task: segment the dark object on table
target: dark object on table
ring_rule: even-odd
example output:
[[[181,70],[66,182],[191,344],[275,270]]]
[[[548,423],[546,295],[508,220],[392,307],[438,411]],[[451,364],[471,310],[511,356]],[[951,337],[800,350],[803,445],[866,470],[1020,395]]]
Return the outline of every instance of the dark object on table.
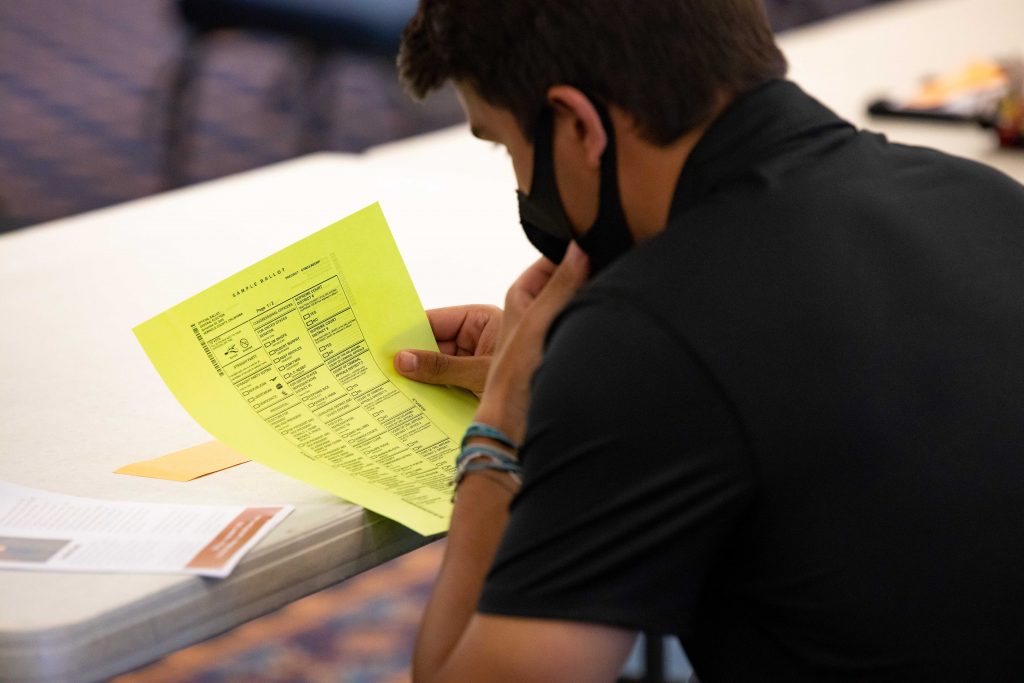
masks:
[[[939,108],[931,109],[920,109],[905,106],[898,101],[886,98],[881,98],[871,102],[868,107],[868,113],[874,116],[917,119],[923,120],[956,123],[975,123],[984,127],[989,128],[993,126],[994,115],[992,111],[981,111],[969,114],[947,111]]]
[[[869,103],[868,112],[874,116],[898,117],[957,123],[973,123],[997,132],[1002,147],[1024,147],[1024,68],[1019,60],[987,60],[970,63],[958,71],[924,80],[917,92],[906,98],[882,98]]]

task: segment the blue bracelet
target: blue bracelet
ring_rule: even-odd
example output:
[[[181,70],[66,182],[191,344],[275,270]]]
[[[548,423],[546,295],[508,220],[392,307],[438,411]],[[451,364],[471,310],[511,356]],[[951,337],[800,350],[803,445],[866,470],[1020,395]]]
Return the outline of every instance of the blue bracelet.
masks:
[[[460,445],[464,448],[468,439],[475,437],[482,437],[491,439],[515,451],[519,451],[519,445],[514,442],[511,438],[498,429],[489,425],[479,422],[472,422],[467,429]]]
[[[464,445],[455,463],[455,474],[451,483],[457,491],[459,485],[466,475],[471,472],[487,470],[494,470],[507,473],[517,485],[521,483],[522,468],[514,454],[502,449],[482,444]]]
[[[491,470],[503,471],[515,475],[521,475],[521,470],[518,465],[510,464],[505,464],[490,462],[472,462],[462,469],[463,474],[476,471]]]
[[[468,458],[462,461],[456,471],[454,479],[451,483],[457,491],[460,484],[468,473],[481,471],[492,470],[507,473],[517,485],[521,484],[521,466],[516,462],[500,462],[492,459],[488,454],[478,452],[473,454]]]
[[[472,458],[479,456],[486,456],[497,462],[518,465],[518,460],[511,454],[499,449],[480,444],[472,444],[463,448],[456,460],[455,465],[457,469],[464,462]]]

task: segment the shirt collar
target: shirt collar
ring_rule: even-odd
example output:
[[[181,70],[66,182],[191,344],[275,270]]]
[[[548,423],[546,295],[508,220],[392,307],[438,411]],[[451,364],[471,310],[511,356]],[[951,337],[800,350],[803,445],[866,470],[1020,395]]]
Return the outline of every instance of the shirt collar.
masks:
[[[855,129],[790,81],[774,80],[738,97],[703,135],[685,163],[677,184],[670,214],[673,218],[707,197],[726,182],[748,174],[762,162],[784,152],[796,143],[797,148],[801,141],[822,141],[835,135],[852,134]]]

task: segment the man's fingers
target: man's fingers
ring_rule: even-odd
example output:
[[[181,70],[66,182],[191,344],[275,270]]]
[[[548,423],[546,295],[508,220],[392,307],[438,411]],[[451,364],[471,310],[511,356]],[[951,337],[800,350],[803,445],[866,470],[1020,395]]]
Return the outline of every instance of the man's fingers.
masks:
[[[476,308],[473,304],[427,310],[426,314],[434,336],[438,341],[449,340],[454,340],[458,334],[468,314]]]
[[[539,260],[523,273],[508,291],[506,298],[505,323],[502,335],[508,334],[519,325],[525,316],[531,319],[530,328],[545,328],[553,318],[585,283],[589,272],[589,259],[574,241],[569,247],[562,262],[556,266],[545,259]]]
[[[503,311],[494,305],[475,304],[436,309],[426,311],[433,333],[441,352],[450,355],[490,355],[493,351],[502,322]]]
[[[521,274],[513,284],[512,288],[523,292],[531,299],[535,297],[542,291],[558,268],[560,267],[546,258],[541,258],[536,261],[525,271]]]
[[[554,272],[547,284],[538,296],[534,306],[543,310],[546,315],[552,317],[564,308],[575,294],[586,282],[589,270],[589,260],[585,254],[574,241],[570,246],[563,260]]]
[[[456,356],[422,350],[404,350],[396,354],[394,362],[396,370],[405,377],[425,383],[448,385],[464,388],[479,394],[483,392],[490,363],[490,357]]]

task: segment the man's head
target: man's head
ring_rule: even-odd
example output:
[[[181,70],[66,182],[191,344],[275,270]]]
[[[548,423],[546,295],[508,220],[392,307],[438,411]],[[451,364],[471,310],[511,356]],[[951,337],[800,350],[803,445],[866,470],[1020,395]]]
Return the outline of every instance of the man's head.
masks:
[[[516,0],[508,3],[491,0],[422,0],[419,11],[407,27],[399,60],[401,77],[415,96],[422,97],[450,80],[470,85],[485,101],[512,113],[528,140],[551,85],[570,85],[628,113],[644,136],[654,144],[666,145],[698,126],[712,114],[719,93],[735,95],[785,74],[786,62],[775,44],[761,0]]]
[[[541,251],[555,259],[567,242],[535,239],[544,224],[563,227],[555,233],[574,236],[591,258],[592,266],[609,262],[627,248],[664,228],[676,178],[686,157],[710,120],[735,96],[785,74],[785,60],[776,46],[760,0],[422,0],[419,11],[407,27],[399,59],[400,75],[414,96],[421,97],[453,80],[475,135],[504,145],[509,151],[522,194],[520,215],[528,236]],[[533,223],[526,215],[548,219]]]

